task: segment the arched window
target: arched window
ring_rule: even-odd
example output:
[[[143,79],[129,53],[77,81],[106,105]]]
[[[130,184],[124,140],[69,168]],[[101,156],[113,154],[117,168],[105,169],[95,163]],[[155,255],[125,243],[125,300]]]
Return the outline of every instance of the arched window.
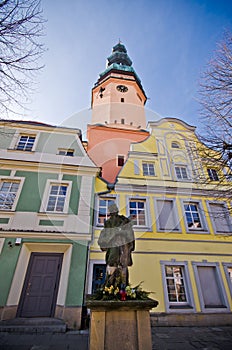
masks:
[[[174,141],[172,141],[171,147],[174,148],[180,148],[180,146],[178,142]]]

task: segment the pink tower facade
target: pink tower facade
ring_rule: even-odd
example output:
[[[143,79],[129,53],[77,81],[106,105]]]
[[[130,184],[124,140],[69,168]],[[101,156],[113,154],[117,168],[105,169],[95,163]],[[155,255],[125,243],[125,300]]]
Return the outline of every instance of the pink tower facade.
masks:
[[[110,57],[108,57],[108,63],[104,72],[100,74],[99,78],[92,90],[92,120],[87,129],[87,135],[88,143],[87,150],[89,155],[96,165],[102,168],[102,176],[108,183],[114,183],[118,174],[126,159],[131,143],[142,141],[150,134],[145,130],[146,126],[145,105],[147,99],[140,80],[137,75],[132,66],[132,62],[127,54],[126,47],[119,42],[113,49]]]

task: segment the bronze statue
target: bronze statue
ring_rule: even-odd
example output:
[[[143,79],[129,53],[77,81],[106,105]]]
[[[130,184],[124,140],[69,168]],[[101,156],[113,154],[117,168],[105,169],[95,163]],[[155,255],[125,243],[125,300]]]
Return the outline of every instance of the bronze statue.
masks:
[[[99,238],[98,243],[102,251],[106,251],[106,258],[107,270],[106,283],[111,284],[115,284],[117,279],[121,281],[124,285],[128,285],[129,281],[128,270],[128,266],[133,265],[131,253],[135,250],[135,245],[134,232],[132,228],[132,224],[129,218],[118,214],[118,209],[115,203],[109,206],[110,218],[105,221],[103,230],[102,230]]]

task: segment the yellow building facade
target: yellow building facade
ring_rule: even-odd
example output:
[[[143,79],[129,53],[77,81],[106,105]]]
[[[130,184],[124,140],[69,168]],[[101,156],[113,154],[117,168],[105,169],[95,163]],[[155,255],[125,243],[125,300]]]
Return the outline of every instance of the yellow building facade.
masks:
[[[118,206],[120,214],[130,217],[133,222],[136,239],[136,247],[133,253],[133,265],[129,270],[131,286],[134,286],[143,281],[143,289],[155,293],[150,296],[159,301],[159,306],[153,311],[158,319],[173,320],[174,324],[191,319],[190,323],[198,323],[200,318],[205,325],[218,323],[231,324],[232,320],[232,244],[231,203],[227,201],[223,195],[218,196],[219,190],[223,193],[230,184],[226,178],[224,182],[219,183],[219,178],[223,177],[223,169],[217,169],[214,164],[210,165],[201,158],[198,149],[199,142],[195,134],[195,128],[175,118],[167,118],[147,124],[151,135],[144,141],[131,144],[127,160],[120,172],[114,185],[108,185],[100,179],[96,180],[95,212],[93,234],[93,243],[90,250],[90,258],[88,272],[88,293],[92,293],[104,280],[105,271],[104,252],[100,251],[97,241],[105,220],[108,218],[108,207],[114,201]]]

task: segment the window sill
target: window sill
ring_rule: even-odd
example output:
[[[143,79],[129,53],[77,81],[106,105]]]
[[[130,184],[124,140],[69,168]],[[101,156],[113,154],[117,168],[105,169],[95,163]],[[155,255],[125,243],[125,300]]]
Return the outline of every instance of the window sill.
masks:
[[[183,232],[179,229],[159,229],[161,228],[157,229],[157,233],[171,233],[169,234],[176,233],[181,233]]]
[[[186,232],[189,234],[193,233],[196,234],[210,234],[210,232],[203,229],[193,229],[189,230],[189,228]]]
[[[8,214],[14,214],[16,212],[15,209],[10,209],[12,210],[6,209],[1,209],[0,207],[0,212],[4,213],[5,215],[5,213]]]
[[[216,230],[215,235],[231,235],[232,233],[232,231],[217,231]]]
[[[211,305],[205,305],[205,309],[227,309],[227,306],[223,305],[213,305],[215,306]]]
[[[98,229],[103,229],[104,227],[104,225],[102,224],[95,224],[95,227]]]
[[[194,308],[190,305],[188,304],[186,305],[171,305],[170,304],[169,309],[173,310],[174,309],[178,310],[185,309],[192,309]]]
[[[152,232],[152,228],[147,226],[139,226],[133,225],[133,230],[135,231],[139,231]]]
[[[35,150],[31,149],[33,150],[21,150],[13,148],[8,148],[7,151],[11,151],[12,152],[13,151],[25,153],[35,153]]]
[[[188,179],[190,178],[186,179],[176,179],[177,182],[184,182],[189,183],[193,181],[193,179]]]
[[[69,214],[65,212],[38,212],[38,215],[45,216],[54,216],[52,215],[57,216],[68,216]]]

